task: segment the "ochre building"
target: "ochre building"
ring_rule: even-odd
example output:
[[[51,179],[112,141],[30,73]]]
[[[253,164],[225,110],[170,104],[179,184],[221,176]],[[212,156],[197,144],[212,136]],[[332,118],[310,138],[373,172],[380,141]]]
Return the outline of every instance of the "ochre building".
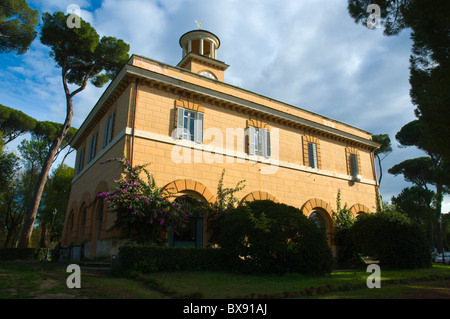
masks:
[[[333,232],[332,213],[336,208],[336,197],[340,189],[342,204],[346,203],[354,214],[374,212],[376,208],[377,181],[374,163],[374,152],[379,146],[368,132],[340,122],[226,83],[223,78],[228,65],[216,58],[221,43],[217,36],[204,30],[196,30],[185,33],[180,39],[182,58],[177,66],[172,66],[141,56],[133,55],[105,91],[85,120],[71,143],[77,154],[73,183],[63,231],[62,246],[81,246],[85,258],[115,255],[123,242],[119,233],[107,231],[114,224],[115,214],[108,213],[106,203],[94,200],[99,193],[113,190],[123,168],[117,163],[99,164],[109,159],[126,156],[134,165],[150,163],[149,169],[159,186],[170,188],[178,194],[188,194],[206,201],[214,201],[220,176],[225,168],[224,187],[234,187],[240,180],[245,180],[245,188],[236,195],[243,201],[269,199],[298,207],[326,233],[329,244],[333,248]],[[168,233],[168,245],[208,247],[207,218],[195,216],[183,234]]]

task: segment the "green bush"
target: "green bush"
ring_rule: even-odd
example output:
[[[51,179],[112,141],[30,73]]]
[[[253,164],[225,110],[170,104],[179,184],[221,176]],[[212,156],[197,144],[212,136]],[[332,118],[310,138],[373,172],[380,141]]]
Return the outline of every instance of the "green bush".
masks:
[[[233,268],[243,272],[260,273],[283,273],[288,272],[311,273],[327,273],[331,271],[333,264],[333,257],[324,235],[313,222],[307,219],[300,210],[292,206],[273,202],[268,200],[251,202],[228,211],[219,218],[218,223],[219,228],[218,243],[226,256],[228,265]]]
[[[125,245],[119,248],[119,261],[118,265],[114,266],[113,273],[135,271],[144,273],[162,271],[179,271],[177,270],[187,271],[218,270],[223,264],[223,259],[220,249],[196,248],[184,248],[161,246],[133,245]]]
[[[0,260],[31,260],[29,259],[36,260],[46,260],[47,249],[43,248],[0,248]]]
[[[423,268],[431,266],[431,255],[425,235],[418,225],[414,224],[406,215],[397,212],[387,211],[373,214],[366,214],[359,217],[352,228],[352,240],[356,247],[362,254],[378,258],[381,265],[384,265],[395,268]]]
[[[365,264],[362,257],[353,241],[352,236],[352,227],[337,230],[335,234],[334,241],[337,248],[336,262],[337,264],[336,266],[340,268],[364,268]]]

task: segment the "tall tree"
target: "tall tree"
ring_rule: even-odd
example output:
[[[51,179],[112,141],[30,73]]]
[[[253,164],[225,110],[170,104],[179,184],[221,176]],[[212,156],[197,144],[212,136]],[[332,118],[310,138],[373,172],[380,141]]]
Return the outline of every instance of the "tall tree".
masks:
[[[382,169],[381,162],[388,154],[392,152],[391,142],[390,138],[388,134],[379,134],[377,135],[373,135],[372,140],[382,145],[378,148],[380,149],[375,150],[374,154],[376,157],[378,161],[379,169],[380,173],[378,183],[379,186],[381,184],[382,176]],[[384,155],[383,159],[380,155]]]
[[[0,4],[0,53],[12,52],[20,55],[25,53],[37,35],[35,28],[38,24],[38,10],[31,9],[27,4],[25,0],[3,0]]]
[[[365,26],[369,14],[367,9],[371,3],[379,6],[385,35],[396,35],[408,27],[413,41],[412,52],[410,59],[410,82],[411,86],[410,95],[415,106],[416,116],[423,122],[423,133],[430,148],[433,148],[434,154],[441,154],[446,161],[450,162],[450,89],[450,53],[450,0],[348,0],[348,12],[355,21]]]
[[[61,69],[62,79],[66,101],[66,118],[61,128],[52,143],[33,195],[33,199],[25,221],[20,240],[20,247],[27,247],[28,245],[44,188],[54,157],[70,128],[73,115],[73,97],[85,89],[89,80],[95,87],[101,87],[117,74],[120,69],[128,60],[129,45],[122,41],[112,37],[100,37],[94,28],[87,22],[80,18],[80,27],[71,28],[67,27],[67,20],[71,17],[61,12],[57,12],[53,14],[44,13],[42,18],[43,22],[41,32],[40,41],[51,48],[50,55]],[[78,87],[70,92],[69,84],[74,84]]]
[[[392,197],[391,201],[399,211],[405,214],[428,232],[428,236],[430,244],[430,248],[436,247],[433,234],[433,227],[436,223],[435,209],[433,207],[433,203],[435,196],[435,192],[431,190],[427,190],[419,186],[411,186],[403,189],[399,195]]]
[[[429,156],[414,159],[410,159],[394,166],[388,172],[395,175],[399,174],[403,174],[405,179],[427,190],[427,185],[434,185],[436,189],[435,203],[437,220],[440,221],[441,217],[443,194],[448,191],[450,176],[449,162],[444,159],[443,156],[434,152],[432,147],[429,146],[429,140],[423,135],[423,125],[421,120],[415,120],[403,126],[401,130],[396,135],[396,139],[403,147],[414,146],[424,151]],[[436,225],[436,233],[438,238],[441,238],[441,226],[438,222]],[[442,240],[437,240],[438,250],[442,251]]]

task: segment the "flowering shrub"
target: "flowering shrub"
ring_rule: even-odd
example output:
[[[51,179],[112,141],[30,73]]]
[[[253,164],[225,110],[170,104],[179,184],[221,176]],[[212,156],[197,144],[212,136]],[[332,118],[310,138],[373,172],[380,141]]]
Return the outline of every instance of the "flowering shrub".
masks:
[[[103,198],[109,205],[109,211],[117,213],[117,217],[112,228],[121,230],[124,236],[133,240],[139,244],[161,244],[167,240],[162,237],[163,232],[167,230],[169,226],[172,226],[175,232],[186,224],[189,216],[183,213],[179,205],[176,201],[170,201],[175,196],[167,190],[163,190],[157,186],[153,177],[145,168],[149,164],[132,167],[131,163],[125,158],[114,158],[101,163],[118,162],[124,167],[125,176],[115,181],[117,185],[116,189],[111,192],[98,193],[97,198]],[[141,179],[141,172],[145,174],[146,180]]]

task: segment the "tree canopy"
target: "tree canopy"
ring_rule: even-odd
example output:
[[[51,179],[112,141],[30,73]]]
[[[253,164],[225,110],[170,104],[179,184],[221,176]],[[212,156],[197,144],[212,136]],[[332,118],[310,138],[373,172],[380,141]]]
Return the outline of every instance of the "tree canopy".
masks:
[[[367,9],[370,4],[377,4],[380,8],[380,17],[384,26],[384,35],[398,35],[403,30],[409,28],[413,42],[410,60],[410,77],[409,81],[411,86],[410,94],[417,118],[421,120],[424,140],[433,153],[442,155],[446,161],[450,161],[450,89],[450,64],[449,60],[450,40],[450,0],[348,0],[348,12],[355,21],[365,26],[368,16]]]
[[[27,4],[25,0],[2,0],[0,7],[0,53],[7,53],[12,52],[20,55],[25,53],[37,35],[35,28],[38,24],[38,10],[31,9]]]

